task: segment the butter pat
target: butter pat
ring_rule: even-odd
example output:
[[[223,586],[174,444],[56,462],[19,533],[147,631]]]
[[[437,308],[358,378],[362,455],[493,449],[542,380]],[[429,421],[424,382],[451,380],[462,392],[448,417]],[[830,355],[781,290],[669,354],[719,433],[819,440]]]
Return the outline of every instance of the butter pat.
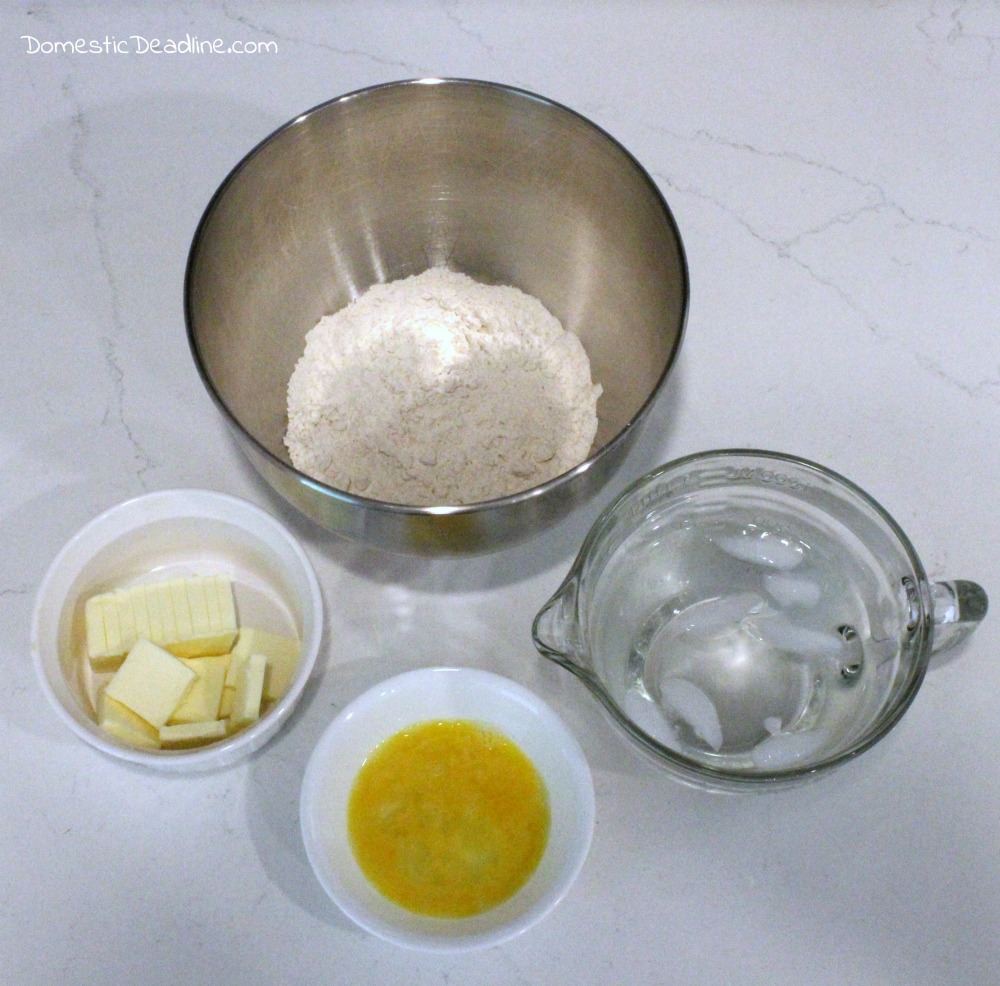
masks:
[[[135,587],[132,591],[144,597],[147,611],[150,630],[150,641],[164,647],[172,642],[170,628],[164,618],[161,605],[161,593],[159,587],[154,585],[143,585]]]
[[[236,680],[229,719],[229,732],[234,732],[251,724],[259,718],[263,693],[264,681],[267,659],[264,654],[252,654],[247,658]]]
[[[194,627],[191,616],[191,609],[186,585],[183,579],[174,579],[167,583],[165,588],[169,593],[172,601],[178,637],[183,640],[192,638],[194,634]]]
[[[274,702],[285,694],[295,673],[301,648],[298,638],[275,634],[254,628],[242,628],[232,651],[226,682],[227,687],[234,687],[250,654],[263,654],[267,660],[264,683],[263,699]]]
[[[200,746],[218,739],[224,738],[227,734],[226,724],[222,719],[202,722],[193,722],[165,725],[159,729],[158,736],[161,746],[166,749],[180,749]]]
[[[142,639],[153,640],[145,594],[137,589],[131,590],[120,590],[116,593],[118,606],[120,610],[127,606],[132,610],[136,639]]]
[[[196,678],[196,673],[175,657],[160,647],[146,640],[138,640],[131,649],[121,666],[104,689],[105,695],[122,704],[157,729],[164,725],[177,708]]]
[[[235,686],[226,685],[222,693],[218,715],[220,719],[228,718],[231,716],[234,702],[234,697],[236,690]]]
[[[98,694],[97,709],[99,725],[112,736],[128,745],[141,748],[159,749],[161,745],[158,730],[129,708],[107,695],[103,688]]]
[[[218,575],[184,580],[186,595],[190,606],[191,634],[183,639],[177,637],[163,645],[176,656],[186,658],[227,654],[236,640],[238,629],[232,583],[228,576]]]
[[[96,670],[101,670],[97,666],[101,659],[106,659],[108,649],[104,623],[103,604],[103,596],[94,596],[87,599],[84,611],[87,648],[87,653]]]
[[[167,722],[173,724],[202,722],[217,719],[220,715],[219,709],[229,661],[228,655],[187,659],[180,659],[184,665],[192,670],[196,676],[190,688]]]
[[[213,575],[169,580],[162,582],[136,585],[91,597],[85,604],[87,651],[93,669],[98,672],[115,670],[138,639],[145,639],[166,649],[178,657],[190,658],[225,654],[233,647],[238,631],[232,581],[227,575]]]
[[[128,652],[135,643],[142,635],[137,632],[134,608],[130,600],[122,598],[120,592],[115,592],[112,600],[107,603],[108,607],[113,607],[117,615],[119,632],[120,645],[123,655]]]
[[[201,634],[210,634],[212,630],[212,624],[209,615],[205,589],[205,580],[199,580],[195,582],[190,582],[186,587],[186,596],[188,600],[192,626],[192,637]]]
[[[114,672],[97,695],[97,718],[101,727],[123,743],[143,749],[191,749],[215,742],[256,723],[273,702],[285,696],[299,666],[301,644],[293,629],[285,634],[238,626],[234,585],[229,575],[219,574],[139,583],[100,593],[84,601],[86,657],[95,673]]]

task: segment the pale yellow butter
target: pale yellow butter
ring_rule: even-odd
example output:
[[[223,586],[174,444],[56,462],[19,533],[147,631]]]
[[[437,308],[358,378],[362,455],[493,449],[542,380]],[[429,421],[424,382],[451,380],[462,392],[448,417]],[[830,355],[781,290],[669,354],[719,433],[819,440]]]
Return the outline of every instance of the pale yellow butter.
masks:
[[[227,575],[216,575],[212,577],[219,610],[219,632],[227,632],[238,627],[238,623],[233,590],[231,581]]]
[[[113,671],[120,665],[124,656],[138,639],[145,639],[168,650],[176,656],[186,658],[225,654],[233,647],[238,630],[232,581],[227,575],[195,577],[138,585],[91,597],[84,606],[88,657],[95,671]],[[210,617],[207,600],[211,596],[215,617]]]
[[[218,589],[213,578],[212,580],[207,580],[203,583],[205,602],[205,625],[213,631],[218,633],[223,627],[223,621]]]
[[[114,671],[121,663],[125,652],[124,643],[121,637],[119,622],[116,617],[113,602],[109,594],[95,597],[85,609],[88,648],[94,670],[100,672]],[[95,651],[89,651],[92,643],[100,648]],[[95,625],[93,629],[89,626],[92,621]]]
[[[301,649],[300,641],[295,637],[276,634],[258,629],[245,627],[240,629],[236,643],[232,650],[229,670],[226,681],[227,686],[233,686],[247,659],[253,653],[263,654],[267,659],[263,697],[270,702],[282,697],[288,689],[297,667]]]
[[[178,638],[182,640],[189,639],[194,635],[194,626],[192,621],[190,605],[185,581],[181,579],[175,579],[167,583],[173,606]]]
[[[123,704],[156,728],[163,726],[174,712],[195,680],[196,674],[180,660],[158,646],[146,640],[139,640],[129,652],[121,666],[105,687],[106,695]]]
[[[226,685],[223,689],[218,715],[220,719],[228,718],[232,713],[235,691],[235,686]]]
[[[191,614],[192,632],[188,638],[171,643],[167,648],[178,657],[195,657],[217,655],[228,653],[236,640],[238,629],[232,583],[228,576],[220,575],[185,581]],[[208,602],[211,596],[213,607],[220,615],[213,620]]]
[[[136,639],[153,639],[150,625],[148,609],[144,592],[137,587],[121,590],[120,607],[128,606],[132,610],[133,622],[135,627]]]
[[[209,615],[206,598],[206,579],[199,579],[195,581],[189,581],[185,587],[190,609],[192,625],[192,635],[207,634],[213,630]]]
[[[235,684],[232,709],[228,720],[230,733],[243,728],[258,720],[260,715],[267,658],[262,654],[252,654],[247,658],[242,671],[238,676]]]
[[[113,595],[106,595],[102,600],[102,609],[104,621],[107,649],[110,655],[123,654],[127,651],[126,643],[122,638],[119,618]]]
[[[107,643],[104,625],[103,604],[100,596],[92,596],[86,600],[84,610],[86,637],[88,655],[92,658],[107,655]]]
[[[141,592],[145,599],[150,627],[150,640],[163,647],[170,642],[162,614],[158,591],[150,585],[135,586],[135,592]]]
[[[124,590],[116,590],[111,598],[111,603],[115,608],[118,617],[121,640],[122,653],[127,653],[139,638],[136,628],[135,613],[127,594]]]
[[[212,741],[223,738],[227,735],[227,724],[221,719],[201,722],[189,722],[165,725],[159,729],[158,736],[162,747],[168,749],[179,749],[200,746]]]
[[[286,692],[298,666],[301,646],[297,637],[250,628],[239,631],[233,582],[229,576],[221,574],[143,583],[92,596],[84,605],[87,655],[95,672],[114,671],[112,679],[97,694],[98,722],[109,734],[130,745],[145,749],[198,747],[258,722],[265,709]]]
[[[196,677],[187,693],[169,718],[168,724],[203,722],[220,718],[220,704],[230,658],[228,654],[179,660],[195,673]]]
[[[176,618],[174,603],[169,581],[150,585],[155,592],[160,609],[161,618],[163,625],[163,634],[165,642],[171,642],[184,639],[179,630]]]
[[[104,730],[117,739],[129,745],[141,748],[156,749],[160,748],[159,731],[129,708],[106,694],[106,690],[99,691],[97,703],[98,723]]]

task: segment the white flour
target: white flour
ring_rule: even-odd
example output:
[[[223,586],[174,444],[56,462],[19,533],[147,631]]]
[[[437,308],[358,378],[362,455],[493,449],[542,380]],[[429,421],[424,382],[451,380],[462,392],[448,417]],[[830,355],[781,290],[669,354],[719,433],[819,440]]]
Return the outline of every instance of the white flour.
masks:
[[[323,319],[306,335],[306,345],[288,384],[288,428],[284,442],[297,469],[334,487],[366,497],[411,505],[468,504],[518,492],[555,477],[587,457],[597,429],[596,404],[602,388],[592,383],[589,361],[581,343],[536,299],[512,287],[487,286],[441,267],[370,289],[345,308]]]

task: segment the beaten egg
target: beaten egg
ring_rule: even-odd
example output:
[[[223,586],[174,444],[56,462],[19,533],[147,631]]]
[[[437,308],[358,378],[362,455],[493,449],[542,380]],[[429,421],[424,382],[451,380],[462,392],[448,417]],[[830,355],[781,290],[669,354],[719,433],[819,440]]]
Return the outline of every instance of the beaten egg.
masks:
[[[410,726],[381,743],[367,758],[355,779],[348,803],[348,834],[354,856],[367,879],[387,898],[406,909],[429,917],[465,918],[489,910],[514,895],[535,871],[549,839],[550,813],[547,791],[537,768],[515,743],[494,728],[466,720],[434,720]]]

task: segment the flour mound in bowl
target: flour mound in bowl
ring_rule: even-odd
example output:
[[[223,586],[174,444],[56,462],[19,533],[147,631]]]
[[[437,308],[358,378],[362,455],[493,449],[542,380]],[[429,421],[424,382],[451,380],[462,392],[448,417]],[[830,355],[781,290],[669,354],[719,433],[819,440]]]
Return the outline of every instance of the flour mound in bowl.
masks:
[[[602,388],[592,381],[589,359],[581,343],[538,300],[513,287],[486,285],[446,268],[432,268],[420,274],[372,287],[339,312],[326,316],[307,334],[305,349],[289,379],[286,445],[295,468],[333,487],[368,498],[416,506],[475,503],[519,492],[545,482],[581,463],[589,454],[597,429],[596,405]]]

